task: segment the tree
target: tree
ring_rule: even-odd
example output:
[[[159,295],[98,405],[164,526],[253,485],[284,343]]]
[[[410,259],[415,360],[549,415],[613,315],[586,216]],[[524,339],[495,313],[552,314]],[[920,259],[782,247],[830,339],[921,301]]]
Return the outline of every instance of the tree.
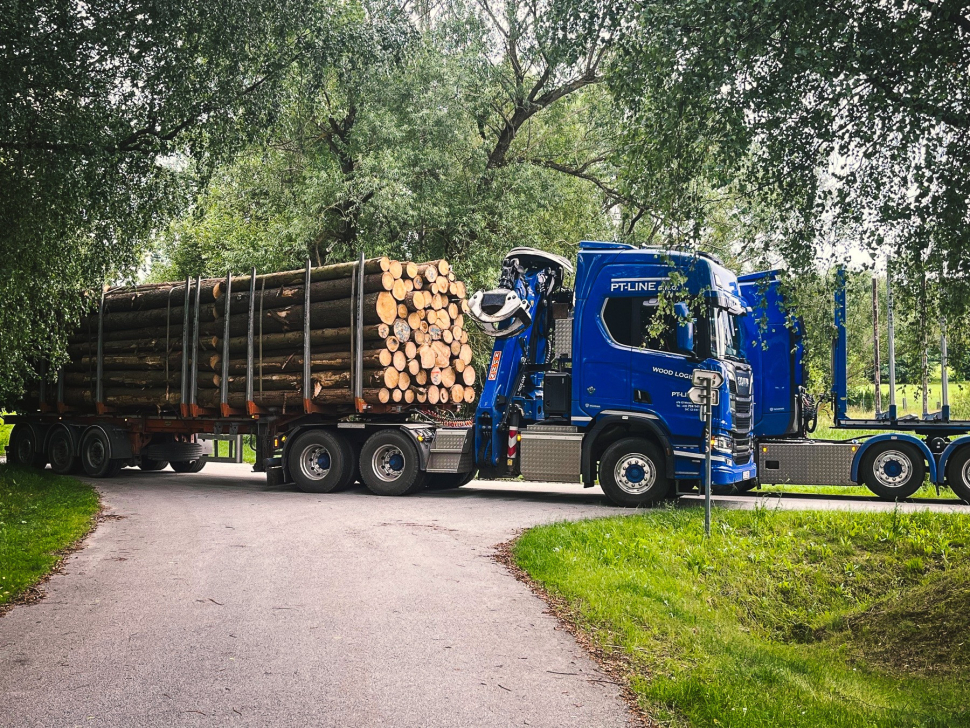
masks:
[[[0,199],[0,400],[15,396],[33,370],[32,357],[60,358],[66,332],[96,297],[83,298],[82,291],[99,289],[104,281],[131,275],[139,264],[143,241],[184,201],[175,171],[189,161],[203,177],[256,129],[273,119],[278,108],[277,95],[283,72],[311,49],[304,27],[324,21],[318,10],[309,14],[302,3],[229,0],[217,6],[169,1],[103,0],[81,3],[4,1],[0,29]],[[312,50],[319,55],[328,51],[318,44]]]
[[[608,118],[608,98],[598,85],[601,60],[588,54],[606,41],[577,36],[578,20],[561,19],[553,32],[550,18],[519,2],[502,7],[517,23],[512,46],[504,20],[498,31],[483,6],[452,3],[432,20],[415,19],[395,4],[369,0],[348,5],[332,35],[346,39],[340,52],[316,68],[306,62],[292,69],[286,85],[290,91],[278,122],[231,164],[222,166],[190,215],[182,216],[165,233],[158,276],[168,277],[205,272],[300,265],[307,255],[317,261],[379,252],[409,258],[449,257],[474,285],[493,279],[503,250],[514,245],[535,245],[570,253],[583,237],[614,237],[614,225],[609,210],[618,203],[588,176],[562,172],[556,164],[580,164],[571,154],[603,155],[602,119]],[[543,5],[563,16],[569,6],[588,22],[580,2]],[[555,35],[568,30],[574,50]]]
[[[967,253],[970,189],[970,138],[967,134],[970,73],[970,23],[961,4],[945,1],[838,0],[823,7],[813,2],[767,3],[756,0],[677,0],[641,3],[636,20],[620,40],[618,59],[611,70],[611,87],[629,122],[625,128],[625,189],[631,196],[652,200],[669,220],[678,222],[684,242],[703,240],[712,200],[729,196],[740,211],[755,206],[764,217],[751,241],[783,258],[793,269],[808,270],[834,237],[851,239],[876,255],[898,258],[899,283],[913,289],[925,275],[944,271],[950,294],[944,303],[952,318],[967,311],[970,259]]]

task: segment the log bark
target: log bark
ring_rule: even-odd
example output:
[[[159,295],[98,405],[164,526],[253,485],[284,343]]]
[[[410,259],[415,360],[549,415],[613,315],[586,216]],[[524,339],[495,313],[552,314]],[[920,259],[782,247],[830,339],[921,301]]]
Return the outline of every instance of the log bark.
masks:
[[[105,294],[105,313],[117,313],[156,308],[163,309],[181,307],[184,302],[185,282],[173,282],[147,286],[124,287],[111,289]],[[201,281],[200,300],[203,304],[214,302],[216,286],[224,279],[205,279]],[[193,280],[190,287],[193,297],[195,294],[195,283]]]
[[[263,287],[302,285],[305,280],[306,269],[295,270],[256,275],[256,284],[257,290]],[[357,262],[348,262],[312,268],[310,272],[311,282],[323,281],[344,278],[348,278],[356,272]],[[389,260],[385,258],[375,258],[364,262],[364,274],[379,274],[388,270]],[[232,284],[234,289],[238,286],[248,288],[250,283],[250,276],[245,275],[233,278]],[[216,282],[224,284],[224,278]],[[224,293],[217,293],[220,298]]]
[[[282,373],[300,373],[303,369],[303,357],[302,352],[260,358],[255,356],[253,362],[254,377],[261,371],[264,375]],[[355,360],[350,352],[334,353],[319,353],[311,351],[311,371],[351,369]],[[363,369],[370,369],[382,368],[388,365],[382,362],[384,349],[370,349],[363,352]],[[246,374],[246,359],[231,359],[229,363],[229,374]]]
[[[304,285],[292,285],[290,286],[277,286],[263,290],[257,288],[255,300],[255,311],[278,308],[301,304],[305,301]],[[311,302],[318,302],[349,298],[355,285],[354,278],[340,278],[312,283],[310,289]],[[249,294],[248,285],[244,290],[237,288],[234,280],[230,313],[235,314],[249,314]],[[378,293],[385,290],[384,282],[380,274],[372,274],[364,277],[364,293]],[[215,305],[216,315],[221,318],[224,314],[225,298],[223,289]]]

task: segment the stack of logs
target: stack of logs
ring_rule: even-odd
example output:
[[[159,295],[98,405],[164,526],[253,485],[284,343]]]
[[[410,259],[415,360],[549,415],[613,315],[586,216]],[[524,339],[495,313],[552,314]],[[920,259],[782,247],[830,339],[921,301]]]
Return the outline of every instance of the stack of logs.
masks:
[[[376,257],[363,263],[363,401],[372,405],[442,405],[474,402],[476,376],[465,326],[466,290],[445,259],[419,264]],[[202,407],[220,408],[228,279],[202,279],[196,304],[196,281],[190,284],[190,316],[185,315],[185,282],[110,289],[105,293],[102,326],[102,402],[106,407],[167,409],[181,404],[183,322],[189,325],[188,357],[196,346],[197,404]],[[303,408],[304,311],[306,270],[256,275],[253,308],[253,403],[266,409]],[[353,406],[354,347],[352,322],[355,263],[310,268],[311,403],[322,406]],[[229,326],[227,405],[245,410],[251,277],[233,275],[228,298]],[[69,340],[70,363],[63,370],[63,405],[77,408],[94,406],[96,393],[98,314],[84,318],[80,330]],[[199,305],[197,331],[194,325],[195,305]]]

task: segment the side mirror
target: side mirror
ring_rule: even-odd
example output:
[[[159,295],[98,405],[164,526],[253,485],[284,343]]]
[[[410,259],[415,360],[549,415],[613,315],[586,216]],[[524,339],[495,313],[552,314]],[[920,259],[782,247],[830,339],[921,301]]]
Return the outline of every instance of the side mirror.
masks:
[[[677,348],[679,352],[688,355],[694,355],[694,324],[687,304],[683,302],[674,303],[674,312],[677,318]]]

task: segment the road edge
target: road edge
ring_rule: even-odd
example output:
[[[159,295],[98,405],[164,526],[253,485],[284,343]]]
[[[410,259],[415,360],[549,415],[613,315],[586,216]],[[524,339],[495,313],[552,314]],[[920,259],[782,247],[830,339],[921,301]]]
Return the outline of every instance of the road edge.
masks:
[[[632,672],[630,660],[622,655],[610,654],[593,644],[586,632],[578,625],[577,616],[566,600],[550,593],[515,562],[513,551],[514,545],[521,537],[525,530],[521,530],[511,540],[494,545],[493,560],[503,566],[518,581],[524,584],[531,592],[545,603],[547,608],[545,612],[555,617],[561,628],[568,632],[574,639],[621,691],[621,697],[628,707],[631,717],[630,724],[636,728],[659,728],[660,724],[640,705],[636,694],[630,685],[629,677]]]
[[[88,528],[77,540],[58,550],[51,553],[57,558],[51,568],[36,581],[12,600],[0,605],[0,620],[17,607],[26,607],[42,601],[47,595],[47,591],[44,587],[54,576],[64,574],[66,564],[69,557],[83,549],[86,545],[88,540],[103,522],[123,519],[124,517],[107,511],[107,507],[99,490],[92,486],[98,500],[98,509],[91,518]]]

